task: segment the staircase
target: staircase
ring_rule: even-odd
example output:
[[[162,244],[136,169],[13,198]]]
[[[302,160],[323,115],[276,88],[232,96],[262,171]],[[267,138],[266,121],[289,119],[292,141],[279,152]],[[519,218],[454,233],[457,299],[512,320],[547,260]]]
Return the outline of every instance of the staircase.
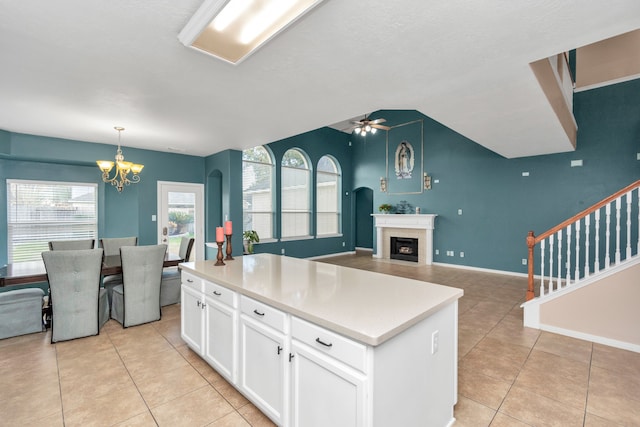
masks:
[[[524,325],[633,351],[640,352],[640,311],[638,307],[640,294],[640,179],[537,237],[531,230],[526,239],[528,247],[528,287],[524,309]],[[535,253],[539,254],[539,263],[535,264]],[[534,268],[538,272],[534,278]]]

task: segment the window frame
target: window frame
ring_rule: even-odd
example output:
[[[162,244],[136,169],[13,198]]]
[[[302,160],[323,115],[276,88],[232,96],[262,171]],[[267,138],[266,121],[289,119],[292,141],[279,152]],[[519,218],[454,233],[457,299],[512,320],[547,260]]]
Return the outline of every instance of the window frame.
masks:
[[[258,232],[261,242],[275,241],[275,225],[276,209],[274,185],[275,179],[275,164],[274,155],[268,147],[264,145],[260,145],[242,151],[242,171],[243,181],[242,198],[243,204],[242,208],[243,218],[243,231],[245,231],[245,219],[247,215],[259,214],[263,215],[266,214],[270,216],[270,220],[271,236],[267,236]],[[245,164],[254,164],[260,166],[268,166],[270,181],[269,186],[271,211],[261,210],[246,210],[244,202],[245,198],[244,179],[244,172]],[[261,147],[265,152],[269,159],[269,163],[245,159],[245,151],[256,149]]]
[[[313,182],[312,183],[313,171],[312,164],[307,154],[303,149],[296,147],[291,147],[284,152],[280,163],[280,221],[281,225],[280,230],[280,241],[302,240],[315,238],[312,234],[313,224],[313,208],[312,204],[313,196],[312,190]],[[306,196],[307,210],[284,210],[284,185],[285,179],[284,174],[285,170],[301,170],[306,171]],[[288,235],[284,236],[284,230],[283,221],[285,214],[293,214],[303,214],[307,215],[307,229],[305,234]],[[285,157],[291,151],[295,151],[299,153],[305,164],[306,168],[283,165]]]
[[[342,190],[342,177],[340,164],[336,158],[330,155],[324,155],[318,160],[316,168],[316,192],[315,196],[316,204],[316,238],[325,238],[342,236],[342,202],[341,198]],[[335,180],[336,186],[335,190],[336,204],[336,211],[321,211],[319,202],[321,181],[318,177],[322,174],[328,176],[335,176]],[[319,214],[330,214],[335,212],[337,229],[335,232],[327,233],[318,233]],[[319,164],[326,157],[333,165],[335,169],[335,172],[328,172],[320,169]]]
[[[7,257],[9,263],[40,260],[40,253],[48,249],[48,242],[54,240],[65,240],[88,239],[92,238],[97,241],[99,224],[99,188],[96,182],[57,181],[14,179],[6,179],[7,237]],[[60,219],[52,221],[42,221],[40,217],[29,221],[24,218],[17,218],[16,214],[11,212],[13,206],[16,212],[19,205],[27,206],[37,206],[39,205],[16,204],[12,205],[15,199],[11,190],[11,185],[52,186],[66,187],[71,191],[71,187],[86,187],[93,188],[93,215],[88,221],[65,221]],[[33,251],[26,251],[30,256],[16,258],[16,246],[14,242],[17,236],[24,236],[25,241],[34,243],[37,247],[38,256],[33,255]],[[87,227],[85,233],[75,234],[71,233],[58,235],[52,231],[57,230],[64,230],[74,226]],[[18,233],[16,229],[21,226],[23,227],[36,224],[44,231],[28,233]],[[68,204],[73,203],[73,198],[64,201]]]

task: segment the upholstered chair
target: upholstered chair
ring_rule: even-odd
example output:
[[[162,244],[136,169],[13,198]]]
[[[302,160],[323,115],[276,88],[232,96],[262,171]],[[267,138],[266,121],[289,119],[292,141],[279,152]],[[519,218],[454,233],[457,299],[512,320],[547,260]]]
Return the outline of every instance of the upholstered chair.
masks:
[[[180,268],[176,266],[163,269],[160,293],[161,306],[164,306],[179,303],[181,298],[181,275]],[[194,242],[194,238],[186,237],[182,237],[179,252],[180,258],[187,262],[189,260]]]
[[[103,251],[99,249],[81,250],[45,251],[42,255],[46,270],[50,289],[52,309],[52,330],[51,343],[98,334],[101,327],[108,320],[109,306],[105,290],[100,288],[100,281]]]
[[[75,250],[90,249],[94,249],[95,245],[95,239],[83,239],[81,240],[52,241],[49,242],[49,249],[53,251],[54,250]]]
[[[100,239],[100,246],[104,251],[104,256],[120,256],[120,248],[124,246],[137,246],[137,237],[133,237],[111,238],[104,238]],[[121,274],[117,274],[115,275],[108,275],[103,278],[103,286],[107,292],[109,304],[111,307],[113,287],[123,283]]]
[[[164,258],[168,245],[163,245],[137,246],[124,246],[120,248],[122,268],[123,283],[113,288],[111,312],[111,317],[119,322],[125,327],[132,326],[159,320],[161,316],[160,303],[160,287]]]

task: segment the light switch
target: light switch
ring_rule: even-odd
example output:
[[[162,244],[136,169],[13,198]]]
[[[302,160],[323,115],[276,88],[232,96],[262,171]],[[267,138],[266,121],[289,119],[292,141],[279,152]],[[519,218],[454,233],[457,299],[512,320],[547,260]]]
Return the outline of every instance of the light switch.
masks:
[[[154,222],[156,222],[157,221],[156,216],[157,215],[152,215],[152,219],[150,219]]]

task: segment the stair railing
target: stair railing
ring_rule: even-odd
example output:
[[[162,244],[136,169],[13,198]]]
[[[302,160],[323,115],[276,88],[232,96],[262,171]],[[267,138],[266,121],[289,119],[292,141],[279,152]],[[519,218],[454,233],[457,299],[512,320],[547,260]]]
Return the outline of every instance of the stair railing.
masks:
[[[536,237],[533,231],[529,231],[526,241],[528,248],[528,287],[526,295],[527,302],[535,297],[534,278],[534,247],[540,243],[540,273],[539,296],[543,297],[582,280],[597,272],[606,270],[633,256],[632,238],[636,238],[635,247],[635,254],[640,253],[640,179]],[[637,215],[637,221],[632,221],[632,215]],[[624,243],[624,252],[620,249]],[[637,225],[634,231],[632,224]],[[600,241],[604,234],[604,242]]]

